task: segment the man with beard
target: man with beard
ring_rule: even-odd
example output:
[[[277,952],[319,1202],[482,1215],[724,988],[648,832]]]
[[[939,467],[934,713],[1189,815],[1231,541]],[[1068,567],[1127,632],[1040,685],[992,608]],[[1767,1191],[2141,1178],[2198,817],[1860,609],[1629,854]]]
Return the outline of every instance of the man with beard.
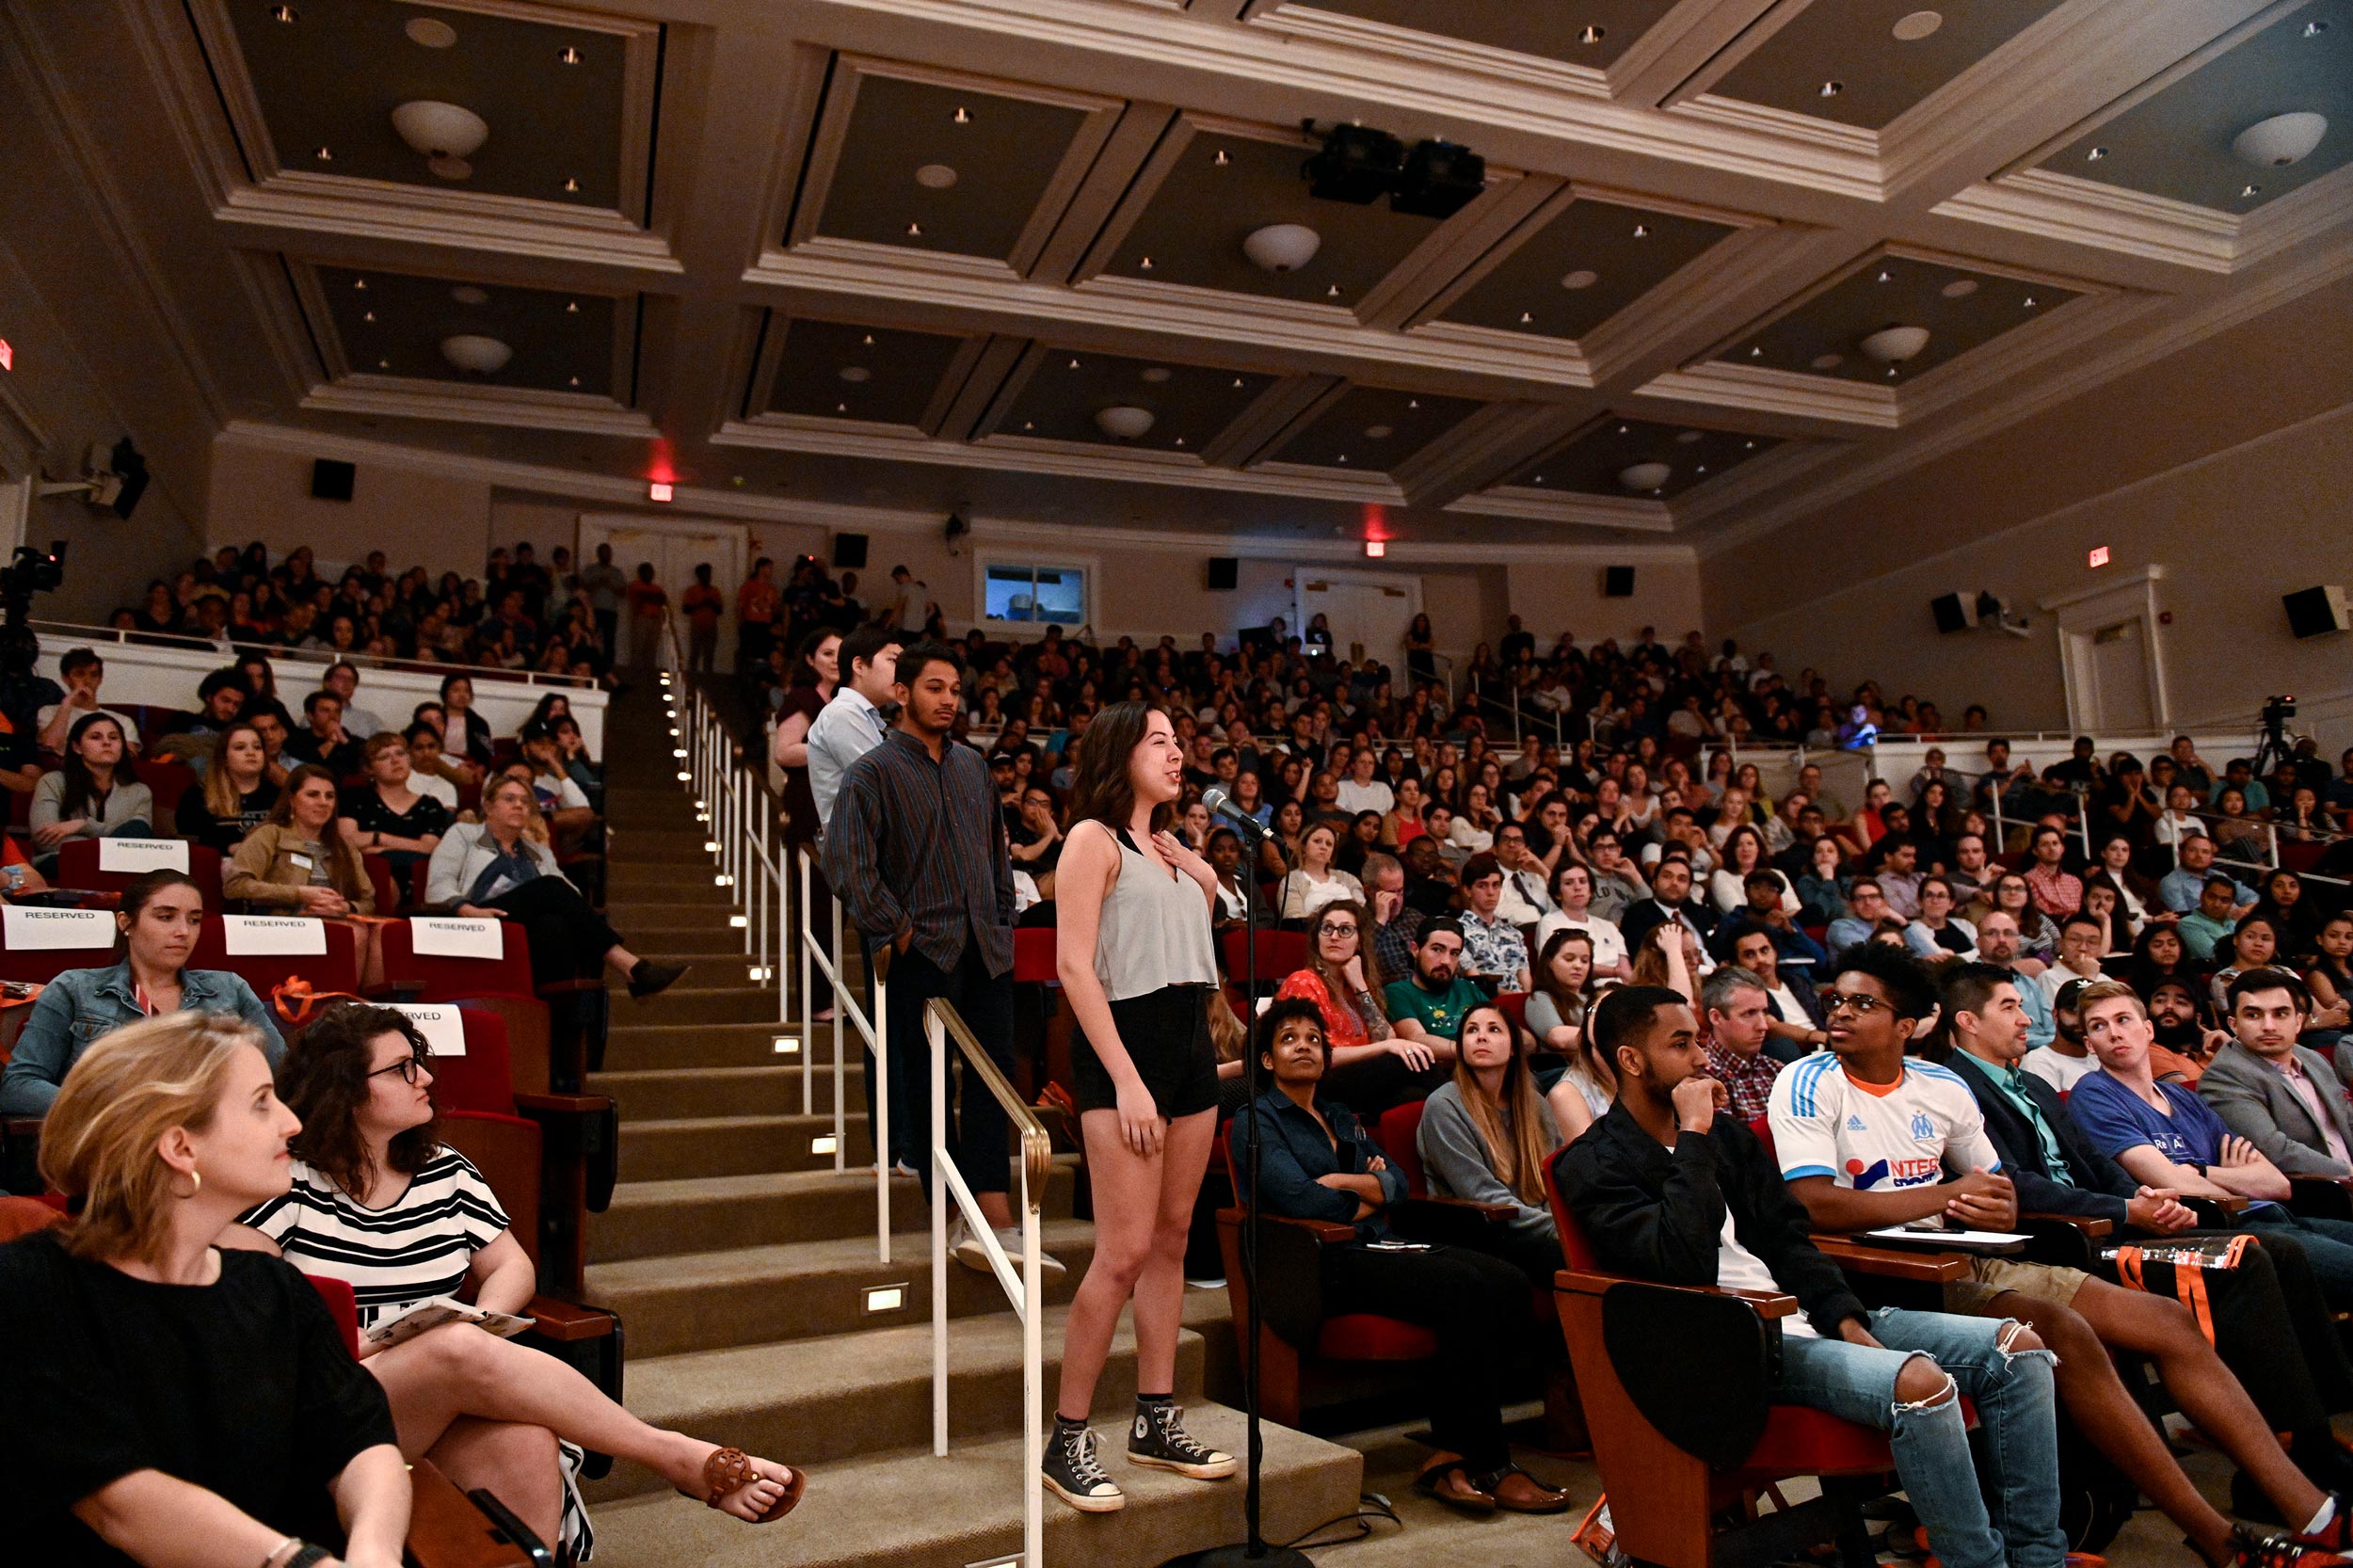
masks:
[[[2028,1051],[2024,1063],[2025,1069],[2042,1079],[2057,1092],[2065,1096],[2086,1078],[2098,1070],[2100,1064],[2088,1047],[2076,1001],[2083,989],[2095,982],[2071,978],[2058,990],[2051,1001],[2054,1034],[2050,1043]]]
[[[2151,1053],[2157,1079],[2180,1080],[2195,1088],[2207,1061],[2233,1037],[2227,1032],[2207,1027],[2201,1017],[2198,989],[2190,981],[2170,978],[2157,981],[2145,999],[2154,1036]]]

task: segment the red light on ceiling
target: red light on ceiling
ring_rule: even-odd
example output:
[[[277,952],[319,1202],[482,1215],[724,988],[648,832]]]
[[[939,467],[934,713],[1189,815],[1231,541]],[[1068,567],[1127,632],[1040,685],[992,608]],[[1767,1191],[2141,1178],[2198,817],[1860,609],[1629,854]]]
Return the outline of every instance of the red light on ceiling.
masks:
[[[2091,548],[2088,554],[2088,566],[2094,569],[2107,566],[2111,558],[2110,549],[2105,546]]]
[[[673,500],[674,487],[670,482],[653,481],[648,484],[648,496],[650,501],[657,503],[667,503]]]
[[[1380,559],[1385,556],[1387,540],[1370,538],[1364,541],[1364,550],[1368,559]]]
[[[7,340],[0,338],[0,370],[13,371],[13,349]]]

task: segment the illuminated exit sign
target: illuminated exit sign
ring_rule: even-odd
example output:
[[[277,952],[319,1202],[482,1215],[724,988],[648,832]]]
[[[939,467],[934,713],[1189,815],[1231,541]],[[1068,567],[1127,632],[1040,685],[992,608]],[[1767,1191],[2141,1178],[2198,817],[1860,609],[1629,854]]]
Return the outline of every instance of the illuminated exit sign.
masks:
[[[13,349],[7,340],[0,338],[0,370],[13,371]]]
[[[2094,569],[2105,567],[2111,559],[2109,547],[2102,546],[2090,549],[2088,554],[2088,563],[2089,568]]]

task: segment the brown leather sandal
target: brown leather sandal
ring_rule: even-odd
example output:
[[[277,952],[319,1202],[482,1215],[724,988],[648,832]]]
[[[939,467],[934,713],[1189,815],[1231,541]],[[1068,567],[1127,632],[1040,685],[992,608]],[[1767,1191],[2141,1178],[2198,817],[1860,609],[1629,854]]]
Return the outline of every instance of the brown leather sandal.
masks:
[[[1435,1457],[1418,1472],[1413,1483],[1417,1490],[1431,1497],[1465,1512],[1481,1514],[1492,1513],[1497,1508],[1497,1497],[1476,1485],[1460,1456],[1448,1453]]]
[[[703,1470],[704,1498],[708,1507],[723,1511],[723,1499],[743,1487],[770,1479],[760,1475],[743,1449],[724,1446],[713,1450],[705,1460]],[[760,1515],[746,1522],[764,1525],[779,1519],[792,1511],[801,1499],[808,1482],[806,1473],[789,1465],[783,1466],[788,1476],[782,1496]]]

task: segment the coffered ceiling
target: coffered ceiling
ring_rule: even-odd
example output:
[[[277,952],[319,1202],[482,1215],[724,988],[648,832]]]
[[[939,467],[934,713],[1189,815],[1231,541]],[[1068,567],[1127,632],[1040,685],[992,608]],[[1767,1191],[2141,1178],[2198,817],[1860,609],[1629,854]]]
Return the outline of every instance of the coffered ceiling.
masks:
[[[147,193],[116,215],[135,248],[196,261],[153,280],[217,422],[290,440],[360,439],[502,465],[508,483],[561,494],[577,474],[675,477],[688,502],[907,516],[934,508],[1209,535],[1356,532],[1373,504],[1401,548],[1553,550],[1643,535],[1707,541],[1798,499],[1872,483],[2353,271],[2353,0],[149,0],[11,9],[0,37],[59,125],[58,157],[99,189]],[[1315,196],[1302,168],[1337,126],[1469,148],[1485,171],[1449,216]],[[2329,123],[2300,162],[2254,168],[2232,146],[2257,120],[2300,111]],[[485,133],[462,155],[413,142],[418,105]]]

